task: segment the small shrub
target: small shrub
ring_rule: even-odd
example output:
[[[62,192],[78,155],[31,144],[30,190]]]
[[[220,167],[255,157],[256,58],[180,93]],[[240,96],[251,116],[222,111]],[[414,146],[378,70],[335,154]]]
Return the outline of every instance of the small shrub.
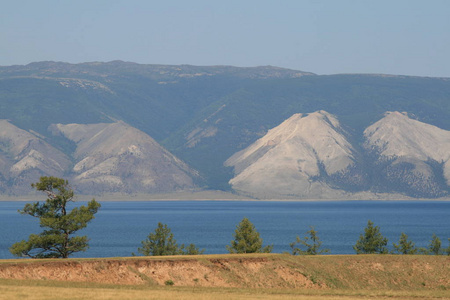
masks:
[[[317,234],[317,231],[315,231],[313,226],[311,226],[309,231],[307,233],[309,236],[304,237],[303,241],[298,235],[295,242],[289,244],[292,250],[292,255],[298,255],[296,254],[305,255],[316,255],[321,254],[328,253],[331,251],[328,249],[320,249],[322,244]],[[304,250],[299,247],[296,247],[297,244],[300,244],[300,246],[304,246],[306,249]]]
[[[170,280],[165,281],[165,285],[168,286],[173,286],[174,284],[174,282],[173,281],[169,279]]]

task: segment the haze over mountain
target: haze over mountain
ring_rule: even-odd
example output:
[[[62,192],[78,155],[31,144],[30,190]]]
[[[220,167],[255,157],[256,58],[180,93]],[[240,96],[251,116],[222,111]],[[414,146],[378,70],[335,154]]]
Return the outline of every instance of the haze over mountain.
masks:
[[[268,66],[251,68],[224,66],[188,66],[143,65],[118,61],[105,63],[97,62],[78,64],[40,62],[22,66],[0,67],[0,115],[4,139],[0,151],[2,166],[2,193],[9,193],[16,182],[25,188],[20,193],[31,190],[26,182],[38,180],[39,175],[52,173],[76,181],[83,192],[157,193],[188,189],[210,189],[236,192],[249,185],[247,168],[254,163],[264,172],[269,173],[261,164],[264,159],[276,160],[301,181],[300,186],[292,188],[292,178],[276,179],[294,190],[278,192],[264,185],[264,193],[287,194],[291,192],[302,197],[331,197],[336,191],[343,192],[344,198],[355,193],[398,193],[412,197],[446,197],[448,190],[448,173],[445,136],[450,128],[450,79],[363,74],[319,76],[311,73]],[[26,174],[14,176],[10,168],[28,155],[38,162],[36,154],[51,151],[12,150],[7,145],[15,135],[10,132],[20,132],[31,141],[30,147],[38,143],[54,152],[44,158],[46,167],[29,168]],[[415,120],[397,124],[402,132],[416,132],[393,141],[372,126],[382,119],[387,111],[407,112]],[[275,136],[273,129],[285,121],[292,126],[295,138],[286,133],[279,134],[280,143],[251,145],[269,133]],[[163,162],[162,157],[169,158],[170,171],[157,184],[153,161]],[[388,151],[381,146],[386,143],[407,145],[409,156],[393,157],[401,147],[397,145]],[[228,158],[245,149],[253,154],[235,161]],[[442,154],[432,153],[424,145],[441,145]],[[283,148],[292,165],[286,163],[274,150]],[[391,174],[403,174],[404,181],[392,181]],[[153,158],[151,148],[158,143],[154,151],[161,154],[160,158]],[[425,128],[442,128],[423,136]],[[135,175],[126,177],[126,169],[136,169]],[[265,179],[261,177],[252,183],[261,187]],[[292,153],[299,144],[305,146],[300,153]],[[138,146],[143,156],[137,156],[132,145]],[[124,131],[137,139],[125,140]],[[295,173],[294,165],[302,167],[302,173]],[[435,176],[428,181],[422,180],[421,176]],[[308,186],[311,190],[301,191],[301,186]],[[282,168],[271,167],[273,171],[281,172]],[[253,153],[249,146],[259,149]],[[144,181],[139,174],[148,176]],[[156,185],[151,188],[152,179]]]

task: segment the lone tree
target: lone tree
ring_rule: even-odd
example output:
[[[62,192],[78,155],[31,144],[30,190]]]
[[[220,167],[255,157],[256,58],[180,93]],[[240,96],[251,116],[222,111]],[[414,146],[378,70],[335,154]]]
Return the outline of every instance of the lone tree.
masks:
[[[410,254],[415,254],[419,251],[418,250],[415,246],[414,242],[408,240],[408,236],[404,233],[402,231],[398,244],[393,243],[394,251],[394,253],[403,254],[407,255]]]
[[[87,250],[89,246],[87,236],[71,236],[78,231],[86,227],[87,225],[94,217],[101,205],[93,199],[85,206],[75,207],[68,213],[67,206],[69,202],[74,202],[74,192],[70,187],[67,180],[54,177],[41,177],[39,182],[32,184],[32,187],[47,194],[47,200],[43,203],[36,202],[32,204],[29,203],[24,206],[23,210],[19,210],[20,213],[30,215],[34,217],[39,218],[41,227],[46,229],[42,233],[38,234],[31,234],[28,241],[23,240],[11,246],[10,251],[13,255],[21,257],[40,258],[67,258],[73,253]]]
[[[138,248],[138,252],[145,256],[154,256],[177,255],[197,255],[202,254],[205,250],[200,250],[193,244],[189,244],[186,248],[183,243],[179,246],[174,238],[173,234],[168,226],[159,222],[157,227],[154,232],[155,233],[150,233],[146,240],[141,242],[142,246]]]
[[[321,254],[328,253],[331,251],[328,249],[320,249],[322,244],[317,234],[317,231],[315,231],[313,226],[310,226],[310,230],[306,233],[310,236],[306,236],[302,239],[301,240],[299,236],[297,236],[296,241],[290,244],[290,246],[292,250],[292,255],[316,255]],[[297,243],[306,248],[306,250],[304,250],[298,247],[296,247]]]
[[[231,241],[231,246],[226,246],[227,250],[231,253],[269,253],[273,250],[273,245],[267,246],[263,248],[262,247],[263,240],[261,239],[259,234],[256,230],[254,226],[249,220],[248,218],[245,218],[237,225],[234,236],[235,240]]]
[[[378,226],[373,226],[373,222],[369,220],[367,226],[364,230],[364,235],[361,234],[359,239],[353,247],[357,254],[372,254],[376,253],[383,254],[387,254],[388,250],[386,246],[389,240],[381,235],[380,230]]]

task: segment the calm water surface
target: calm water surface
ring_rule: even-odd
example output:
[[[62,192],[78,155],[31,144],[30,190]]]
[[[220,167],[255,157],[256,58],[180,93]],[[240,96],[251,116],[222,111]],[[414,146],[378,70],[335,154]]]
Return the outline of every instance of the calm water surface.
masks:
[[[194,243],[200,248],[204,248],[206,254],[219,253],[227,253],[225,246],[231,243],[236,226],[244,217],[248,217],[255,226],[264,241],[264,245],[274,244],[274,252],[290,251],[289,243],[294,242],[297,235],[304,236],[311,225],[315,227],[324,247],[331,249],[331,254],[354,254],[353,247],[370,218],[381,229],[381,233],[389,239],[389,245],[392,249],[392,242],[397,242],[402,231],[421,248],[428,245],[433,233],[441,238],[443,247],[447,247],[450,236],[450,202],[422,201],[351,201],[305,202],[207,201],[160,201],[156,202],[101,202],[102,206],[95,218],[80,234],[90,236],[90,249],[74,256],[79,257],[103,257],[130,256],[132,252],[136,252],[141,243],[156,227],[158,222],[166,223],[171,229],[178,243]],[[27,238],[30,233],[37,233],[41,231],[37,219],[24,215],[20,215],[17,210],[23,208],[25,202],[0,202],[0,258],[13,258],[8,249],[13,243]],[[80,205],[86,203],[76,202]]]

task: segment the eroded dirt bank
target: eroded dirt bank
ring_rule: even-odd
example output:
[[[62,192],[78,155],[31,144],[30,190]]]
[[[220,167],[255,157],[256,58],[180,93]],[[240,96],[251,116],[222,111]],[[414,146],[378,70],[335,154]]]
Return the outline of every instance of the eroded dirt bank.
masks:
[[[138,285],[164,285],[168,280],[179,286],[292,288],[312,288],[317,289],[342,288],[361,289],[359,288],[416,289],[429,288],[450,289],[450,257],[446,256],[356,255],[332,256],[296,256],[273,254],[263,254],[259,255],[213,255],[166,257],[145,257],[98,259],[36,260],[0,260],[0,278],[9,279],[55,280],[62,281],[87,282]]]

